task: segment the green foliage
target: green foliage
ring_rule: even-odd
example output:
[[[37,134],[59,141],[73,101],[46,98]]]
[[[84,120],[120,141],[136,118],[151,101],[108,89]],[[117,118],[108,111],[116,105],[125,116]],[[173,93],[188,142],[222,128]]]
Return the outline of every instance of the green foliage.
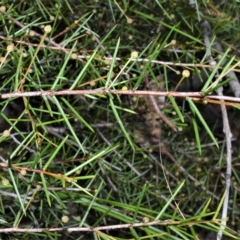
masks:
[[[197,1],[197,10],[193,10],[186,1],[129,1],[123,0],[93,1],[55,0],[19,1],[3,0],[0,7],[1,28],[0,37],[1,60],[0,65],[0,133],[0,233],[2,239],[195,239],[205,239],[220,230],[220,211],[224,197],[225,145],[220,118],[209,119],[205,106],[191,97],[179,98],[170,95],[165,99],[154,96],[161,112],[179,131],[175,133],[166,122],[158,116],[147,96],[133,95],[138,90],[161,91],[201,92],[205,98],[220,86],[227,84],[230,80],[215,79],[216,72],[221,71],[220,77],[225,77],[228,72],[237,68],[239,61],[239,2],[232,1],[216,4],[212,1]],[[236,149],[234,153],[232,182],[233,186],[228,228],[224,229],[224,235],[231,239],[237,239],[239,220],[239,199],[237,186],[240,182],[237,160],[239,155]],[[221,40],[226,50],[219,54],[212,41],[211,48],[214,58],[220,63],[211,72],[205,52],[202,32],[197,21],[201,13],[210,23],[214,32]],[[73,90],[96,90],[95,94],[73,94]],[[178,76],[184,70],[190,71],[190,77]],[[203,84],[199,79],[204,78],[204,70],[208,78]],[[116,94],[128,90],[133,94]],[[13,95],[20,92],[26,95],[19,97]],[[238,114],[237,105],[232,117]],[[197,82],[194,77],[201,75]],[[229,61],[224,63],[226,57]],[[188,88],[189,83],[193,89]]]

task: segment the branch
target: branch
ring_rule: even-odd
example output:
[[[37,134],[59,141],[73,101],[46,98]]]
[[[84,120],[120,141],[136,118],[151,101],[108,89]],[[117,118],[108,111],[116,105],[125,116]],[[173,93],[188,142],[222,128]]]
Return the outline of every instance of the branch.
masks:
[[[225,133],[226,137],[226,141],[227,155],[226,160],[227,164],[226,175],[226,188],[225,193],[223,206],[222,213],[222,217],[221,226],[217,235],[217,240],[221,240],[222,238],[222,233],[224,230],[226,226],[226,220],[228,211],[229,197],[230,187],[231,181],[232,163],[232,146],[231,142],[232,134],[230,129],[228,117],[226,107],[225,105],[221,104],[221,108],[223,120],[223,132]],[[221,96],[223,96],[223,89],[221,86],[217,91],[217,93]]]
[[[181,224],[181,221],[174,221],[169,219],[167,220],[162,220],[164,221],[157,220],[149,222],[147,222],[148,218],[146,218],[146,222],[135,223],[125,224],[113,225],[94,227],[96,228],[86,227],[77,227],[67,228],[65,227],[59,228],[10,228],[0,229],[0,233],[5,233],[20,232],[25,233],[29,232],[33,233],[40,232],[59,232],[63,231],[74,232],[94,232],[106,230],[112,230],[117,229],[142,227],[157,226],[166,226],[177,225]],[[206,223],[213,222],[215,223],[219,221],[218,219],[213,219],[215,220],[197,220],[186,222],[186,225],[190,224],[192,225],[202,223]]]
[[[225,133],[226,137],[227,156],[226,159],[227,164],[226,177],[226,187],[223,206],[222,213],[222,218],[221,225],[218,232],[217,236],[217,240],[221,240],[223,232],[226,227],[229,199],[230,183],[231,173],[232,169],[231,165],[232,157],[232,149],[231,142],[232,134],[230,129],[228,117],[226,107],[224,104],[221,104],[221,108],[223,120],[223,132]],[[198,11],[198,21],[199,21],[203,31],[203,35],[204,41],[206,48],[206,58],[210,61],[210,65],[216,66],[217,64],[213,58],[211,52],[211,41],[210,41],[213,37],[213,32],[211,27],[209,23],[206,19],[201,19],[202,12]],[[240,97],[240,85],[235,73],[232,71],[230,71],[225,75],[234,79],[228,83],[233,92],[235,97]],[[223,49],[220,43],[214,38],[214,44],[218,51],[222,53]],[[189,0],[189,4],[192,8],[197,9],[197,0]],[[219,87],[216,91],[219,96],[223,98],[223,88]],[[225,57],[222,62],[223,65],[228,61]],[[219,75],[218,71],[216,71],[217,78]]]
[[[48,90],[42,91],[22,92],[18,91],[10,93],[6,93],[0,94],[0,99],[5,99],[23,97],[46,96],[51,96],[74,95],[88,95],[86,94],[97,95],[99,94],[104,95],[110,94],[119,95],[126,95],[145,96],[149,97],[150,96],[166,96],[166,97],[170,96],[182,98],[191,97],[196,98],[192,100],[201,101],[208,103],[208,101],[212,103],[211,99],[222,100],[238,103],[240,103],[240,97],[233,97],[221,95],[213,95],[203,96],[202,92],[180,92],[170,91],[166,92],[161,91],[139,90],[120,90],[100,89],[78,90],[71,90],[67,89],[65,90],[56,91]],[[222,101],[220,101],[215,104],[223,104],[227,105],[227,103]]]
[[[11,93],[4,93],[0,95],[0,99],[4,99],[22,97],[46,96],[52,96],[73,95],[84,95],[88,94],[95,95],[101,94],[105,95],[111,93],[109,94],[124,95],[135,95],[150,96],[148,95],[157,96],[171,96],[184,98],[187,97],[203,97],[202,93],[200,92],[162,92],[158,91],[140,90],[112,90],[108,89],[78,90],[70,90],[66,89],[66,90],[55,91],[49,90],[42,91],[22,92],[18,91]]]

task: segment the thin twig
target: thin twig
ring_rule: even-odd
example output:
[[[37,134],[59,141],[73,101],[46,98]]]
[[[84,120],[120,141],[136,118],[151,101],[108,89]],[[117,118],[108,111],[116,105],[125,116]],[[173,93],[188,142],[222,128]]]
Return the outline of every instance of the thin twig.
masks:
[[[177,130],[176,126],[165,116],[159,108],[159,107],[156,102],[155,98],[151,95],[148,98],[150,103],[153,107],[155,111],[159,118],[163,120],[166,124],[176,132]]]
[[[20,92],[20,91],[9,93],[4,93],[0,95],[0,99],[5,99],[21,97],[47,96],[51,96],[74,95],[84,95],[89,94],[93,95],[104,94],[104,95],[109,94],[124,95],[147,96],[166,96],[166,97],[170,96],[182,98],[190,97],[199,98],[198,101],[206,102],[207,103],[209,98],[210,99],[223,100],[233,102],[240,103],[240,97],[236,97],[212,95],[205,96],[204,97],[202,92],[177,92],[171,91],[165,92],[161,91],[139,90],[116,90],[104,89],[74,90],[70,90],[66,89],[66,90],[55,91],[49,90],[42,91]],[[218,104],[221,104],[219,100]]]
[[[0,229],[0,233],[4,233],[21,232],[25,233],[28,232],[36,233],[37,232],[59,232],[63,231],[74,232],[94,232],[108,230],[120,229],[127,228],[127,229],[132,228],[140,227],[159,226],[165,226],[178,225],[182,222],[169,219],[162,221],[158,220],[146,222],[133,223],[127,224],[111,225],[95,227],[94,228],[90,227],[75,227],[69,228],[65,227],[59,228],[6,228]],[[190,224],[192,225],[202,223],[208,223],[212,221],[206,220],[195,220],[193,221],[185,224]],[[218,221],[219,220],[215,219],[214,222]]]
[[[222,212],[222,217],[221,226],[219,231],[217,235],[217,240],[223,239],[222,238],[222,234],[226,226],[226,222],[228,210],[229,200],[229,196],[231,180],[232,164],[232,146],[231,142],[232,134],[230,129],[228,117],[227,113],[226,106],[222,104],[221,107],[222,114],[223,120],[223,130],[225,134],[226,138],[227,157],[226,158],[227,165],[226,174],[225,179],[226,177],[226,187],[224,200]],[[217,89],[217,93],[221,96],[223,96],[223,88],[221,87]]]
[[[9,93],[4,93],[0,95],[0,99],[4,99],[22,97],[47,96],[51,96],[72,95],[83,95],[90,94],[94,95],[103,94],[105,95],[111,93],[109,94],[128,95],[135,95],[150,96],[148,95],[157,96],[171,96],[184,98],[187,97],[201,97],[203,96],[201,92],[170,92],[172,91],[166,92],[155,91],[141,90],[116,90],[104,89],[74,90],[70,90],[66,89],[66,90],[55,91],[49,90],[42,91],[20,92],[20,91]]]
[[[226,136],[227,157],[226,162],[227,162],[226,179],[226,187],[223,206],[222,212],[222,216],[221,225],[218,232],[217,236],[217,240],[221,240],[223,232],[226,227],[227,216],[229,200],[230,181],[232,168],[231,166],[232,156],[232,152],[231,154],[232,149],[231,142],[232,134],[230,129],[228,117],[226,107],[224,104],[221,104],[221,108],[223,120],[223,124],[224,128],[223,130]],[[206,48],[206,57],[214,67],[218,64],[213,59],[211,52],[211,40],[213,37],[213,32],[209,23],[207,19],[201,19],[202,12],[198,11],[198,21],[201,22],[201,26],[203,31],[203,35],[204,41]],[[236,98],[240,96],[240,85],[238,80],[234,72],[230,70],[226,75],[233,78],[233,80],[229,82],[229,84]],[[214,42],[217,48],[220,52],[224,52],[221,45],[215,38]],[[197,2],[193,0],[189,0],[189,5],[196,10],[197,6]],[[223,97],[223,88],[219,87],[216,91],[219,96]],[[222,64],[226,63],[227,59],[226,58],[222,60]],[[216,71],[216,77],[220,76],[219,75],[218,71]]]
[[[154,96],[150,95],[148,96],[149,104],[152,108],[153,106],[153,108],[155,112],[161,120],[162,120],[171,128],[175,131],[177,131],[177,129],[175,125],[168,119],[160,109],[160,106],[158,105],[156,100]],[[149,83],[148,74],[148,72],[146,72],[144,78],[144,79],[147,89],[151,89],[151,87]],[[156,88],[158,87],[154,85],[156,84],[153,84],[152,88]]]

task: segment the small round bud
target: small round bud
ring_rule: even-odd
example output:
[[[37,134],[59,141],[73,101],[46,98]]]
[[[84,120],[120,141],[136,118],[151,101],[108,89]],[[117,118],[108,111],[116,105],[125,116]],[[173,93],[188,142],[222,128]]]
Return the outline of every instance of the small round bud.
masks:
[[[210,61],[210,65],[212,66],[216,66],[217,65],[216,61],[212,60],[214,61]]]
[[[63,215],[61,219],[63,223],[67,223],[69,221],[69,217],[65,215],[64,217]]]
[[[170,44],[172,45],[176,45],[176,41],[177,42],[174,38],[173,40],[171,40]]]
[[[122,89],[123,91],[127,91],[128,90],[127,86],[123,86]]]
[[[185,70],[182,72],[182,76],[185,77],[189,77],[190,75],[190,71],[189,70]]]
[[[137,76],[137,74],[133,73],[132,76],[134,78],[138,77]]]
[[[132,24],[133,23],[133,19],[131,18],[127,18],[127,22],[128,24]]]
[[[5,186],[9,185],[9,180],[5,178],[3,180],[2,178],[2,182],[1,180],[3,186]]]
[[[0,6],[0,12],[6,12],[6,6]]]
[[[3,136],[6,137],[10,136],[10,131],[8,130],[4,130],[3,132]]]
[[[72,59],[77,59],[78,55],[76,53],[72,53],[71,56]]]
[[[91,81],[90,84],[90,86],[95,86],[96,84],[96,82],[95,81]]]
[[[35,32],[31,30],[30,29],[29,35],[31,36],[35,36]]]
[[[51,25],[46,25],[44,28],[44,32],[49,33],[50,33],[52,29]]]
[[[133,97],[132,99],[135,103],[138,99],[137,97]]]
[[[180,132],[184,130],[183,129],[182,127],[178,127],[178,131]]]
[[[23,176],[27,174],[27,171],[25,169],[21,169],[20,172],[21,175]]]
[[[205,157],[204,160],[205,162],[209,162],[209,158],[207,157]]]
[[[131,54],[131,58],[137,58],[138,56],[138,52],[137,51],[133,51]]]
[[[143,220],[144,223],[148,223],[150,221],[148,217],[144,217]]]
[[[14,49],[14,44],[11,44],[7,46],[7,50],[8,52],[12,52]]]

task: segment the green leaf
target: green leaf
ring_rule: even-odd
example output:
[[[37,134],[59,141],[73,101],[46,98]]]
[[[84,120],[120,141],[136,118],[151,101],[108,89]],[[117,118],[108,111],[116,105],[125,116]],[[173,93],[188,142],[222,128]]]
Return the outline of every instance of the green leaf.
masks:
[[[135,149],[134,145],[127,132],[120,118],[116,108],[113,102],[111,97],[109,98],[110,104],[110,105],[112,109],[117,121],[125,136],[133,150],[135,151]]]
[[[208,126],[206,122],[202,116],[198,109],[194,103],[191,99],[192,98],[187,97],[186,99],[188,102],[192,112],[194,114],[198,117],[200,121],[206,130],[210,137],[213,141],[218,148],[218,143],[215,137],[214,137],[212,132]]]
[[[54,159],[58,153],[59,152],[66,141],[68,137],[68,134],[61,142],[57,147],[52,153],[50,157],[46,163],[45,164],[43,168],[43,170],[46,170],[51,163]]]
[[[64,119],[66,124],[67,125],[75,140],[76,141],[83,152],[85,155],[85,150],[81,143],[80,142],[74,130],[67,117],[66,116],[66,115],[61,105],[56,97],[57,96],[53,96],[53,99],[55,103],[59,110],[59,111]]]
[[[211,84],[214,77],[216,76],[217,72],[223,61],[225,61],[225,59],[228,54],[230,50],[229,48],[223,55],[220,60],[219,60],[217,64],[212,71],[209,77],[208,78],[208,79],[204,85],[202,89],[202,93],[205,95],[207,95],[207,94],[209,91],[210,90],[206,91],[206,90],[210,85]],[[232,60],[233,62],[233,59]]]
[[[170,204],[174,199],[183,186],[185,182],[184,180],[177,188],[175,191],[168,200],[166,204],[164,205],[162,209],[159,213],[156,218],[156,220],[159,220],[162,216]]]
[[[51,206],[51,202],[49,193],[47,185],[48,185],[45,179],[45,177],[43,173],[40,173],[40,175],[42,182],[41,180],[43,187],[46,197],[47,201],[49,206]]]
[[[174,97],[172,96],[168,96],[169,99],[178,115],[181,121],[184,122],[184,117],[181,112],[176,102]]]
[[[80,122],[82,122],[87,128],[93,132],[94,132],[94,129],[86,122],[74,108],[66,99],[62,97],[61,100],[65,103],[69,110],[71,110],[73,112]]]
[[[202,152],[200,140],[198,128],[198,126],[195,118],[193,116],[192,121],[194,130],[195,136],[196,141],[200,156],[202,153]]]
[[[24,205],[23,199],[20,194],[18,188],[18,184],[20,183],[16,183],[15,179],[12,172],[11,168],[8,168],[8,171],[13,185],[16,193],[17,195],[17,197],[21,207],[23,213],[26,214],[26,211]]]

